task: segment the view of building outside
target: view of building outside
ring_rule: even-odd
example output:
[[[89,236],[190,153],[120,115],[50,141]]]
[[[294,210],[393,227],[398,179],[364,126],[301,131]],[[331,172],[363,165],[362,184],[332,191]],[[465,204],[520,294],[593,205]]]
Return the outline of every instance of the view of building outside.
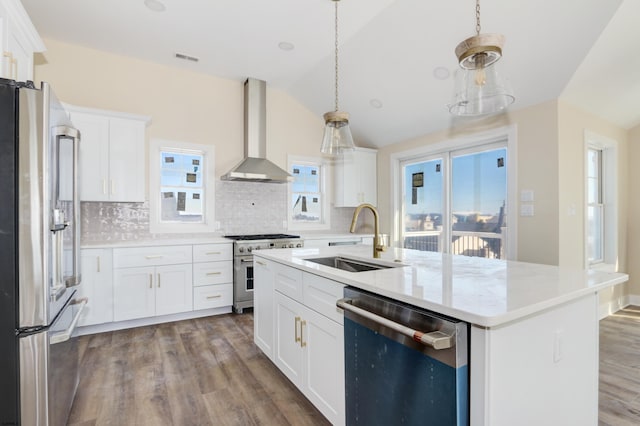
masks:
[[[504,258],[504,241],[506,231],[507,157],[506,148],[460,155],[447,156],[405,166],[404,172],[405,188],[404,247],[427,251],[444,251],[443,242],[443,226],[450,226],[451,243],[449,253],[494,258]],[[450,220],[445,220],[444,203],[445,190],[450,194],[451,211],[447,213]],[[451,170],[450,188],[446,188],[443,176],[449,163]]]

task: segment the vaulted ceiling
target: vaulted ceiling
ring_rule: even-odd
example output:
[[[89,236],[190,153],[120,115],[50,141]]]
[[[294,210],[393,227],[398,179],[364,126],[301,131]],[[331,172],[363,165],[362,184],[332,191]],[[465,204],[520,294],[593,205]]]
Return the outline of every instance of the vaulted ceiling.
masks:
[[[240,81],[250,77],[266,80],[269,85],[287,92],[319,116],[334,108],[334,2],[330,0],[242,0],[228,2],[208,0],[160,0],[167,9],[161,13],[146,8],[144,0],[21,0],[41,36],[66,42]],[[453,89],[453,74],[458,66],[453,50],[459,42],[475,33],[475,0],[342,0],[339,4],[340,46],[340,108],[351,113],[351,125],[357,144],[378,147],[449,127],[455,123],[447,109]],[[626,129],[640,124],[640,80],[638,76],[640,33],[640,3],[636,0],[537,0],[482,0],[481,5],[482,32],[499,32],[507,37],[501,64],[503,74],[509,78],[516,96],[513,110],[561,97]],[[176,59],[176,53],[197,57],[198,62]],[[278,46],[283,42],[293,45],[293,50],[284,50]]]

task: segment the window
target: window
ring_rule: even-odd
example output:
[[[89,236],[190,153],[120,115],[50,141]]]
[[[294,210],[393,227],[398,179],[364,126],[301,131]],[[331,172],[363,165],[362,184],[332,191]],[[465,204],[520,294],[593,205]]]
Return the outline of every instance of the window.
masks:
[[[588,131],[585,131],[585,263],[590,267],[615,271],[617,267],[618,226],[617,201],[617,142]]]
[[[152,233],[167,232],[215,232],[214,215],[214,184],[215,180],[214,168],[213,147],[174,141],[152,140],[150,152],[150,225]]]
[[[396,225],[396,244],[404,248],[500,259],[515,258],[515,232],[507,232],[510,227],[515,228],[515,208],[510,208],[514,199],[515,185],[514,181],[515,167],[509,159],[515,156],[515,125],[468,139],[448,141],[409,152],[391,155],[395,178],[394,187],[396,194],[394,204],[399,212]]]
[[[587,151],[587,255],[589,264],[591,264],[603,262],[604,250],[604,209],[602,185],[602,150],[590,147]]]
[[[321,159],[294,157],[289,157],[289,172],[295,178],[289,187],[289,209],[288,219],[289,229],[329,229],[328,198],[326,192],[326,168]]]

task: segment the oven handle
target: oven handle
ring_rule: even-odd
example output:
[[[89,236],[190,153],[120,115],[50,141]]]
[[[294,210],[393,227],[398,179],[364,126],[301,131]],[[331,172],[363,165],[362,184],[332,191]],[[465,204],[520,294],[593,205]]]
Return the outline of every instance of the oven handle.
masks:
[[[253,263],[253,260],[251,259],[240,259],[240,262],[243,263]]]
[[[67,329],[58,333],[53,334],[50,338],[50,344],[55,344],[64,342],[69,340],[75,330],[77,324],[82,313],[88,302],[88,298],[83,298],[72,301],[68,306],[79,304],[80,306],[71,323]]]
[[[337,307],[341,308],[354,314],[370,320],[381,325],[396,331],[411,338],[415,341],[423,344],[437,350],[453,348],[455,342],[454,335],[448,335],[440,331],[435,331],[427,333],[415,330],[366,310],[353,305],[353,300],[348,298],[343,298],[336,302]]]

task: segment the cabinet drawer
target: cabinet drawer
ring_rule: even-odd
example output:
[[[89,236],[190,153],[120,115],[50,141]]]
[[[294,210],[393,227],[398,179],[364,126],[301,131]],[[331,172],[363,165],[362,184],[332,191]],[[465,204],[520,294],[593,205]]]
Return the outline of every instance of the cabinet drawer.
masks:
[[[233,252],[233,247],[232,243],[224,243],[220,244],[209,244],[193,245],[193,262],[208,262],[215,261],[232,260]]]
[[[193,302],[194,310],[206,309],[233,305],[233,284],[224,284],[222,285],[214,285],[195,287],[193,289]]]
[[[303,297],[302,275],[302,271],[294,268],[284,266],[274,262],[274,286],[276,290],[285,295],[286,295],[295,300],[302,303]],[[259,260],[253,260],[257,262]]]
[[[332,280],[308,273],[303,273],[303,284],[304,304],[319,313],[343,325],[343,314],[340,309],[336,307],[336,301],[342,298],[345,285]]]
[[[135,267],[165,265],[187,263],[192,263],[192,245],[185,245],[183,246],[168,246],[146,247],[124,248],[116,248],[113,252],[113,260],[114,268]]]
[[[229,259],[229,261],[199,263],[193,263],[193,286],[199,286],[215,284],[231,283],[233,280],[233,263]]]

